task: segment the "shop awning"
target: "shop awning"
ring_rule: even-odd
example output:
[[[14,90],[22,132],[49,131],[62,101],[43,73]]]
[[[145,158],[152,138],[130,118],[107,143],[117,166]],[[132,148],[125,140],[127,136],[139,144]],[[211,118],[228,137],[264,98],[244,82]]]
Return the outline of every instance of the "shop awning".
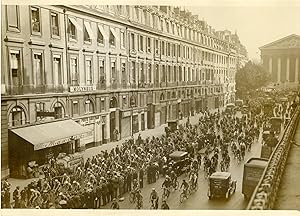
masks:
[[[90,25],[90,23],[86,22],[84,22],[85,27],[88,33],[90,38],[92,39],[96,39],[95,38],[94,34]]]
[[[47,123],[43,124],[20,128],[10,130],[15,134],[30,143],[34,146],[34,150],[39,150],[58,145],[74,140],[81,138],[87,135],[91,131],[72,120],[63,120],[65,121],[60,121]]]

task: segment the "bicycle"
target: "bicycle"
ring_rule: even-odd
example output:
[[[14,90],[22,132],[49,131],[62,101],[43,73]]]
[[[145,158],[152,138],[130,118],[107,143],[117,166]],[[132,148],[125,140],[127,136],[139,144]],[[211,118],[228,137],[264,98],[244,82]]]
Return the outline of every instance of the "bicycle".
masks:
[[[143,207],[143,200],[137,200],[136,210],[137,209],[142,209]]]
[[[168,199],[168,198],[170,194],[170,190],[168,188],[164,187],[163,189],[164,189],[162,196],[162,200],[164,200]]]
[[[191,192],[189,193],[194,192],[198,190],[198,182],[197,181],[193,183],[192,182],[189,192]]]
[[[151,203],[150,209],[152,210],[153,209],[158,209],[158,197],[157,199],[153,199],[148,202],[152,202]]]
[[[179,183],[177,179],[176,178],[176,182],[175,180],[172,181],[172,185],[171,185],[174,190],[177,190],[179,186]]]
[[[183,190],[181,194],[180,195],[180,203],[183,203],[184,200],[188,199],[189,195],[188,188],[187,190]]]
[[[130,203],[135,203],[136,201],[136,192],[132,191],[130,191],[129,199]]]

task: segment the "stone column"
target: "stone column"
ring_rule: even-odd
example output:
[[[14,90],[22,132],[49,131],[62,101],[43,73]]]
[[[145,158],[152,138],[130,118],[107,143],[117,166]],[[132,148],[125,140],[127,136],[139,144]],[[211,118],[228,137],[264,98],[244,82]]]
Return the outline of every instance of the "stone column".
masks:
[[[290,71],[290,61],[289,57],[287,57],[286,68],[286,81],[288,81],[289,83],[290,77],[289,79]]]
[[[269,72],[272,76],[272,57],[269,57],[269,60],[268,65],[269,63],[268,70]],[[275,81],[275,80],[272,81],[276,82]],[[272,78],[273,79],[273,75]]]
[[[299,81],[298,82],[299,78],[299,57],[296,58],[295,67],[295,83],[298,83]]]
[[[280,77],[281,79],[281,59],[279,56],[278,60],[277,64],[278,62],[277,67],[277,83],[280,83],[281,81]]]

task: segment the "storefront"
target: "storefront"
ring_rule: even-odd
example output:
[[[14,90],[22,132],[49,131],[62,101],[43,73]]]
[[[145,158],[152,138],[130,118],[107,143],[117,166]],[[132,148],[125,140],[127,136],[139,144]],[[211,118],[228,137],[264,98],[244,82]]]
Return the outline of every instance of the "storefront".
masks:
[[[139,131],[139,123],[138,114],[137,113],[133,113],[132,122],[132,128],[133,134],[136,133],[140,132]]]
[[[74,121],[72,120],[65,120],[61,121],[58,121],[36,125],[25,127],[17,128],[9,130],[9,159],[10,163],[11,177],[22,177],[26,176],[26,171],[29,161],[36,161],[37,164],[41,165],[47,162],[52,157],[56,158],[59,153],[74,154],[74,153],[82,150],[81,145],[81,140],[87,136],[91,136],[92,131],[87,128],[83,127]]]
[[[121,132],[121,138],[125,138],[131,136],[131,112],[130,110],[128,111],[122,111],[121,124],[121,129],[120,134]]]
[[[161,108],[159,104],[158,104],[156,105],[155,106],[155,118],[154,123],[155,127],[159,127],[161,124],[161,116],[160,118],[161,114],[160,110],[161,112]]]

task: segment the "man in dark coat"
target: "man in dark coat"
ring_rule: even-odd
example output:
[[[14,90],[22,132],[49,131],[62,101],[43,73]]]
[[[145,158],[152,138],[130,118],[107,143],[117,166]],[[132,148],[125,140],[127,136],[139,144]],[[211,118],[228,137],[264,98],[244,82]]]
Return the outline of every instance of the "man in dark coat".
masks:
[[[143,183],[144,173],[143,169],[140,169],[139,174],[139,180],[140,188],[143,188]]]

